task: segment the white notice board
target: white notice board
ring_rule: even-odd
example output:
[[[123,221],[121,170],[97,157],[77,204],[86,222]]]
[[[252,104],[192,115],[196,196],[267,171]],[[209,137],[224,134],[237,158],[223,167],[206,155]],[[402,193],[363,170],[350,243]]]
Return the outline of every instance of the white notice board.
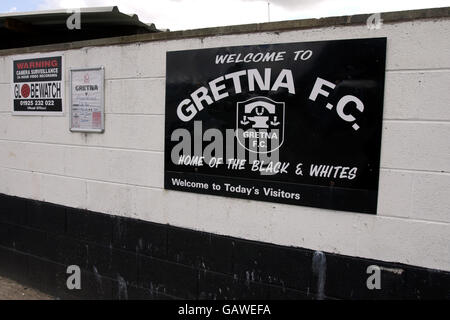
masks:
[[[96,68],[76,69],[70,69],[70,86],[71,90],[70,101],[70,130],[74,132],[86,132],[99,133],[104,132],[104,67],[100,67]]]

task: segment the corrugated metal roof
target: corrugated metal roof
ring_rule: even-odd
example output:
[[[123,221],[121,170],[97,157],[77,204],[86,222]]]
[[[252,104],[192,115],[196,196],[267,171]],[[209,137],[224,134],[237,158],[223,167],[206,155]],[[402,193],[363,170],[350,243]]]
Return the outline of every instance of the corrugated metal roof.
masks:
[[[17,48],[29,46],[86,40],[113,37],[145,33],[158,32],[154,24],[147,24],[140,21],[137,15],[133,14],[129,15],[120,12],[117,6],[110,7],[98,7],[77,9],[80,13],[81,28],[71,30],[67,28],[67,19],[74,13],[76,9],[9,13],[0,15],[0,49]]]

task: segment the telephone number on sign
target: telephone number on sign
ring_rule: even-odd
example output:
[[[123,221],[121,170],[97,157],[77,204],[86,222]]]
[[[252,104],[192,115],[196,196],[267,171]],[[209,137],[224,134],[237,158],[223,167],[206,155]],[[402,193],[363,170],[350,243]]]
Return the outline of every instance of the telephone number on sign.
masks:
[[[20,105],[23,106],[54,106],[55,102],[56,101],[50,100],[28,100],[24,101],[20,101]]]

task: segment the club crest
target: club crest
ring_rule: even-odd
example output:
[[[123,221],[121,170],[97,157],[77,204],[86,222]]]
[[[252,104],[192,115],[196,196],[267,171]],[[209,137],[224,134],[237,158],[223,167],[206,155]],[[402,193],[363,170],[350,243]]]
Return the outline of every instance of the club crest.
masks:
[[[249,151],[256,153],[270,153],[280,148],[284,141],[285,102],[276,102],[266,97],[256,97],[245,101],[237,103],[236,136],[239,144]]]

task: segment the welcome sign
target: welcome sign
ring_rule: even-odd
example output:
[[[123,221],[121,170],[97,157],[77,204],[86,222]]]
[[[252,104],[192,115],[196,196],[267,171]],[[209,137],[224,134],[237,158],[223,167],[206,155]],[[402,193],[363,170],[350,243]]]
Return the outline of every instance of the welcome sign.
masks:
[[[382,122],[386,45],[386,38],[358,39],[231,47],[171,52],[167,53],[165,146],[165,189],[317,207],[376,214]]]

